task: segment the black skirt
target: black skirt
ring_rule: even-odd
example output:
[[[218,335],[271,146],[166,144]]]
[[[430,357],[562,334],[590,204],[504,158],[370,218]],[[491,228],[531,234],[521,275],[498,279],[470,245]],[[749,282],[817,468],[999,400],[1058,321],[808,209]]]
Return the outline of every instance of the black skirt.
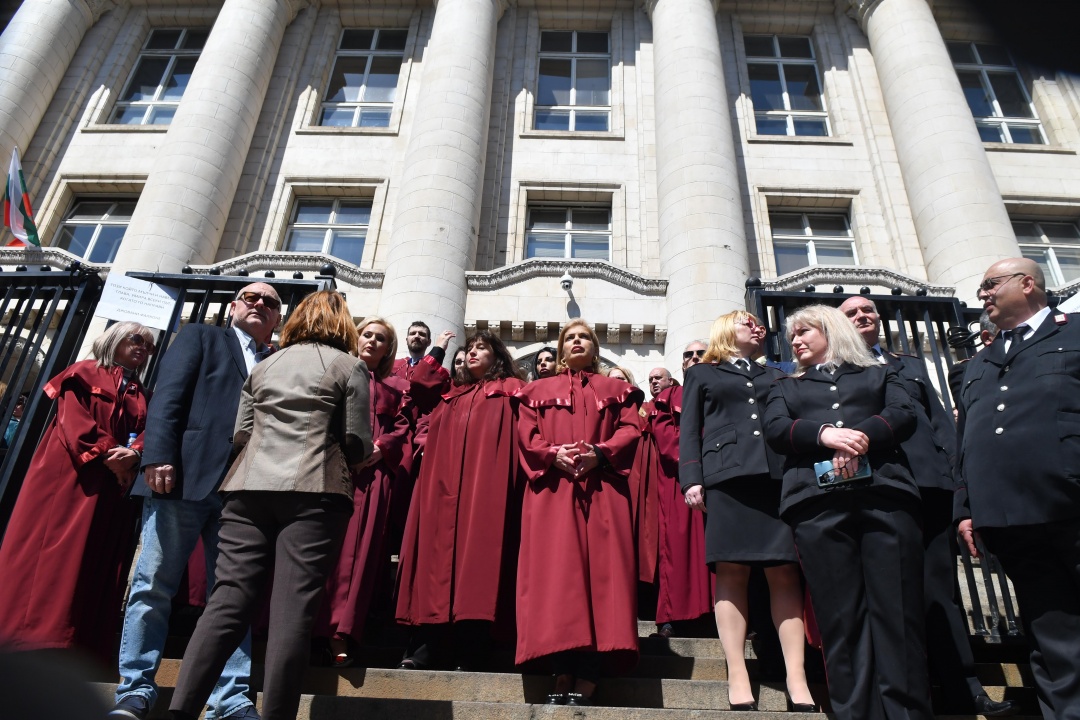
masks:
[[[706,563],[724,562],[766,566],[798,562],[791,528],[778,517],[782,481],[765,476],[730,479],[705,490],[705,499],[707,511],[705,517]]]

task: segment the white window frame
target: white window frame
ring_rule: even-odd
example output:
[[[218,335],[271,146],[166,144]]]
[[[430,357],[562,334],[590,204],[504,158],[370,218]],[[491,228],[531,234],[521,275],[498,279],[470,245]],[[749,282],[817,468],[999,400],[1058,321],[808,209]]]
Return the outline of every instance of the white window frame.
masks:
[[[984,140],[984,142],[1002,142],[1011,144],[1046,145],[1048,141],[1043,126],[1026,85],[1011,54],[1005,47],[995,46],[1007,54],[1012,63],[1007,65],[983,63],[979,50],[979,45],[992,45],[988,43],[949,41],[947,45],[966,45],[977,61],[973,63],[953,62],[956,72],[974,72],[978,74],[982,88],[993,109],[993,115],[988,117],[973,116],[978,127],[997,129],[1001,139],[991,140]],[[1014,76],[1031,114],[1031,118],[1005,116],[989,78],[989,74],[1010,74]],[[1035,131],[1041,142],[1037,143],[1026,143],[1014,141],[1009,126],[1021,127]]]
[[[393,120],[393,109],[398,98],[397,86],[395,86],[393,99],[389,101],[370,101],[366,100],[334,102],[326,100],[338,61],[345,57],[365,57],[366,61],[363,81],[358,88],[358,96],[363,98],[374,57],[390,57],[399,59],[399,66],[397,79],[399,87],[404,67],[409,38],[409,28],[343,28],[338,38],[337,47],[323,93],[323,98],[316,117],[317,127],[347,127],[365,129],[390,127]],[[348,31],[371,30],[373,34],[371,46],[365,50],[340,48]],[[406,42],[400,50],[377,50],[381,33],[385,31],[402,32],[406,34]],[[353,116],[350,125],[333,125],[324,123],[324,116],[329,109],[353,109]],[[386,125],[359,125],[364,109],[373,109],[386,111]]]
[[[540,78],[540,68],[543,60],[571,60],[570,91],[570,103],[566,105],[546,105],[534,104],[532,116],[532,129],[541,132],[596,132],[611,133],[613,128],[612,100],[613,96],[612,59],[612,32],[601,30],[541,30],[538,48],[542,46],[544,33],[572,33],[571,52],[559,52],[538,50],[538,57],[536,74],[536,96],[539,100]],[[577,60],[607,60],[608,105],[577,105]],[[607,53],[578,52],[577,48],[579,32],[607,35]],[[539,112],[556,111],[568,112],[570,118],[567,130],[537,128],[537,117]],[[607,128],[603,130],[588,130],[580,131],[576,129],[577,111],[596,113],[605,112],[607,116]]]
[[[792,271],[780,272],[776,249],[778,240],[781,244],[806,244],[808,263],[805,267],[811,267],[821,265],[818,260],[816,242],[822,242],[850,244],[852,261],[851,265],[859,265],[859,257],[848,213],[794,210],[777,208],[769,210],[769,218],[774,265],[778,276]],[[843,219],[847,229],[847,235],[832,235],[814,234],[809,220],[810,216],[825,216]],[[778,233],[773,218],[779,215],[790,216],[801,216],[803,231],[800,235],[784,231]]]
[[[359,267],[367,250],[371,227],[371,217],[370,212],[372,204],[371,198],[357,197],[344,197],[308,196],[296,196],[293,201],[281,249],[286,252],[308,252],[289,249],[293,230],[324,230],[322,247],[318,252],[337,258],[345,262],[353,262],[331,253],[334,231],[361,232],[365,238],[360,259],[353,263]],[[303,202],[324,202],[332,199],[330,218],[326,223],[299,223],[296,219]],[[365,204],[369,206],[369,222],[365,224],[336,223],[342,202]]]
[[[527,206],[525,245],[525,259],[539,258],[544,260],[544,256],[529,255],[529,237],[535,235],[555,240],[561,235],[563,240],[563,254],[560,259],[583,259],[572,257],[573,244],[572,240],[574,235],[602,238],[607,239],[607,257],[590,259],[600,259],[611,263],[612,251],[612,206],[596,204],[577,204],[571,205],[536,202]],[[575,210],[597,211],[602,209],[608,212],[608,223],[606,231],[574,229],[573,224],[573,214]],[[531,230],[531,217],[534,210],[552,211],[564,210],[566,219],[563,231],[542,229],[538,230]]]
[[[1014,225],[1014,231],[1016,223],[1026,223],[1034,225],[1036,231],[1041,238],[1041,242],[1037,243],[1020,240],[1020,234],[1017,235],[1022,253],[1042,266],[1043,262],[1028,255],[1023,251],[1030,250],[1035,250],[1045,258],[1046,265],[1050,271],[1047,275],[1047,284],[1053,287],[1059,287],[1080,280],[1080,275],[1067,279],[1057,258],[1056,249],[1068,248],[1080,252],[1080,228],[1077,223],[1063,220],[1015,218],[1012,221]],[[1076,244],[1054,243],[1046,233],[1043,224],[1064,225],[1070,226],[1077,235]]]
[[[115,255],[104,260],[94,260],[90,259],[101,235],[102,229],[106,227],[124,227],[126,236],[126,228],[130,225],[131,215],[121,215],[119,220],[115,214],[119,203],[137,203],[138,196],[110,196],[76,195],[73,199],[58,228],[53,240],[54,246],[58,247],[66,227],[94,227],[91,239],[83,253],[78,254],[73,251],[64,249],[73,255],[98,264],[111,264],[115,259]],[[76,209],[81,203],[110,203],[110,208],[96,220],[86,220],[76,219],[72,217]],[[122,244],[124,235],[117,245],[117,252]]]
[[[776,66],[782,89],[784,110],[753,110],[752,117],[754,132],[762,137],[783,137],[779,135],[764,134],[757,131],[757,116],[761,115],[767,118],[785,119],[787,137],[832,137],[832,130],[828,115],[823,84],[812,37],[804,35],[755,33],[743,33],[743,47],[747,65],[748,98],[753,108],[752,80],[750,74],[750,65],[772,65]],[[812,68],[818,85],[819,99],[822,109],[818,111],[792,110],[784,66],[785,65],[804,65]],[[811,58],[780,57],[779,37],[787,37],[805,39],[809,45]],[[771,57],[750,55],[746,49],[745,42],[748,37],[762,38],[767,37],[771,39],[775,55]],[[825,126],[825,135],[797,135],[795,128],[795,119],[803,117],[823,121]]]
[[[167,57],[168,61],[162,80],[157,87],[151,100],[128,101],[118,100],[111,113],[109,123],[124,126],[166,126],[171,124],[171,115],[168,122],[157,123],[152,121],[158,109],[171,109],[174,114],[183,98],[165,100],[161,99],[166,89],[166,83],[172,77],[179,59],[184,58],[193,58],[197,61],[205,47],[205,39],[202,46],[197,49],[184,49],[183,46],[192,32],[209,34],[210,29],[203,27],[156,27],[150,29],[120,95],[120,99],[127,95],[144,59]],[[152,49],[147,47],[155,33],[180,31],[180,35],[175,46],[171,49]],[[139,123],[119,122],[118,118],[126,109],[145,107],[142,118]]]

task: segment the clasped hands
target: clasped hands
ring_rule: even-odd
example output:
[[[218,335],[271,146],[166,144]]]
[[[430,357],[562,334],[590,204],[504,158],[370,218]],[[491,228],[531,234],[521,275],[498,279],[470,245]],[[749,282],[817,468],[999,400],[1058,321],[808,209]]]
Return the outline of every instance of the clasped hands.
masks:
[[[137,473],[140,456],[137,452],[129,448],[118,446],[110,449],[103,455],[103,463],[116,477],[122,489],[126,491],[134,481]]]
[[[866,434],[860,431],[846,428],[826,427],[821,431],[819,439],[820,444],[835,451],[832,462],[835,472],[845,479],[853,476],[857,469],[857,463],[852,462],[855,458],[868,452],[869,446],[869,440]]]
[[[583,441],[559,446],[554,465],[559,469],[571,475],[576,479],[598,467],[600,460],[595,447]]]

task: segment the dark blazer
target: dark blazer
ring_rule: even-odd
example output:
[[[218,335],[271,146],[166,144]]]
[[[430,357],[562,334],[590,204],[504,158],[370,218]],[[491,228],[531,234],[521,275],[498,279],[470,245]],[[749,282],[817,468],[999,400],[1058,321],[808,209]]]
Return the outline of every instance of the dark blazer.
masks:
[[[885,352],[884,356],[890,367],[896,370],[915,403],[917,421],[915,431],[902,445],[917,486],[921,488],[934,488],[951,491],[956,488],[952,469],[956,451],[956,423],[951,413],[945,410],[931,381],[923,361],[916,357]]]
[[[1043,523],[1080,517],[1080,314],[1050,314],[1029,339],[1012,347],[1006,356],[1002,336],[968,362],[962,389],[959,434],[961,480],[959,516],[971,516],[976,527],[1003,527]]]
[[[157,383],[148,411],[142,467],[153,464],[171,464],[175,467],[177,484],[173,491],[155,497],[190,500],[202,500],[217,490],[228,469],[232,435],[242,388],[247,376],[246,365],[238,337],[233,329],[190,323],[182,328],[162,359]],[[141,473],[132,488],[132,495],[148,497],[152,494]]]
[[[680,463],[679,476],[683,491],[694,485],[712,486],[732,478],[765,475],[780,479],[782,472],[781,458],[765,443],[764,410],[773,383],[784,375],[780,370],[752,363],[749,371],[741,370],[729,362],[717,363],[701,363],[686,370],[679,448]]]
[[[911,398],[896,371],[882,364],[864,368],[846,364],[840,366],[832,379],[815,368],[800,377],[779,379],[774,385],[768,400],[765,415],[767,440],[775,451],[786,455],[780,509],[782,514],[803,501],[825,496],[826,492],[817,486],[813,463],[833,458],[834,451],[818,444],[819,431],[827,424],[859,430],[868,436],[870,448],[867,456],[872,469],[871,487],[897,491],[918,497],[918,491],[899,445],[915,430],[916,420]]]

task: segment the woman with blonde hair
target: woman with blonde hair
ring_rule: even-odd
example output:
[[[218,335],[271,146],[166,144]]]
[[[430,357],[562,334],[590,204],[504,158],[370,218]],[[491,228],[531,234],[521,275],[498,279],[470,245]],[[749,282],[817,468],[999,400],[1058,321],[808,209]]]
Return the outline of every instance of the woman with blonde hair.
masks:
[[[644,400],[641,389],[599,374],[599,340],[586,321],[576,318],[563,327],[558,340],[557,375],[529,383],[516,393],[520,401],[518,429],[522,469],[528,481],[523,502],[517,590],[517,664],[541,658],[551,663],[556,679],[551,704],[589,705],[602,671],[627,667],[637,656],[636,584],[637,577],[630,492],[628,478],[640,432],[636,407]]]
[[[634,386],[638,386],[631,371],[621,366],[613,366],[606,369],[603,374],[610,378],[620,379]]]
[[[137,323],[120,321],[93,342],[91,359],[76,362],[47,383],[42,391],[56,402],[56,413],[39,444],[24,479],[0,552],[0,643],[23,649],[78,647],[96,656],[107,665],[115,663],[114,645],[133,547],[133,535],[139,507],[125,497],[138,469],[148,401],[138,375],[155,350],[153,331]]]
[[[780,502],[780,516],[792,527],[822,638],[832,709],[838,718],[854,720],[873,718],[932,718],[924,639],[923,550],[919,520],[919,494],[899,444],[913,432],[916,421],[911,399],[894,368],[876,363],[853,325],[838,309],[815,304],[788,315],[787,331],[798,365],[797,376],[775,382],[765,412],[766,436],[773,449],[786,455]]]
[[[748,584],[752,567],[762,567],[769,585],[773,620],[778,632],[786,666],[789,710],[817,712],[806,681],[804,666],[803,592],[791,530],[778,516],[782,475],[780,458],[765,443],[762,409],[774,384],[784,373],[753,361],[760,354],[766,330],[753,314],[736,310],[714,320],[708,347],[701,363],[686,370],[682,402],[679,479],[689,507],[707,512],[705,561],[715,568],[715,617],[728,668],[728,700],[733,709],[756,710],[744,656],[748,610]]]
[[[410,382],[391,374],[397,350],[397,335],[392,323],[380,317],[368,317],[358,328],[358,354],[372,372],[369,387],[373,451],[360,470],[352,473],[353,491],[353,509],[337,565],[328,582],[325,604],[329,609],[322,616],[327,618],[328,624],[320,623],[318,635],[328,637],[333,667],[346,667],[354,662],[355,648],[361,640],[367,617],[372,606],[389,608],[393,586],[388,581],[390,556],[386,549],[391,498],[396,489],[408,481],[415,410],[409,391]]]
[[[260,605],[269,576],[273,573],[268,642],[264,667],[262,719],[291,720],[296,717],[304,671],[308,663],[311,630],[327,578],[333,567],[353,509],[351,470],[359,470],[372,452],[369,394],[370,374],[364,361],[355,357],[359,337],[344,297],[335,291],[318,291],[297,304],[280,335],[282,349],[256,365],[244,384],[234,432],[234,452],[237,456],[221,487],[225,500],[221,515],[216,583],[186,651],[170,708],[174,720],[196,719],[231,653],[239,645]]]

